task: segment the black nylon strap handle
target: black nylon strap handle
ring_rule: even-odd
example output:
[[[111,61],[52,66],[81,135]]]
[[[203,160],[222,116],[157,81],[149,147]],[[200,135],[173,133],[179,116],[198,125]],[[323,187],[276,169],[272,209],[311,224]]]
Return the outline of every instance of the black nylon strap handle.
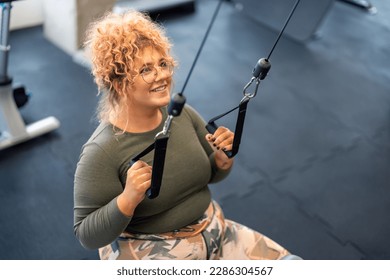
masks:
[[[248,103],[250,99],[244,99],[240,104],[239,106],[232,109],[227,112],[217,116],[213,118],[207,123],[206,128],[211,134],[214,134],[218,127],[215,122],[215,121],[232,112],[237,109],[239,109],[238,115],[235,128],[235,132],[233,141],[233,145],[232,150],[228,151],[224,151],[226,155],[230,158],[234,157],[238,152],[241,141],[243,130],[246,113]]]
[[[231,151],[225,151],[225,154],[230,158],[234,157],[238,152],[243,130],[247,107],[249,100],[255,96],[257,92],[259,81],[264,79],[270,69],[271,65],[269,59],[273,52],[277,44],[289,22],[297,7],[300,1],[301,0],[297,0],[295,3],[286,20],[267,58],[263,58],[258,61],[255,67],[252,72],[253,76],[251,80],[244,89],[245,98],[241,101],[239,106],[232,109],[226,112],[211,119],[206,126],[206,128],[210,133],[214,134],[218,127],[215,123],[215,121],[224,116],[239,108],[239,111],[235,129],[235,133],[233,142],[233,146]],[[250,86],[255,79],[257,84],[255,93],[250,95],[245,94],[245,91],[248,86]]]
[[[169,137],[167,136],[163,136],[157,138],[154,142],[141,152],[132,158],[129,163],[129,166],[132,166],[136,162],[153,150],[154,150],[154,157],[152,167],[152,173],[151,184],[150,188],[146,191],[146,195],[151,199],[156,198],[159,194],[161,186],[162,179],[164,167],[167,145]]]
[[[147,190],[146,195],[147,195],[149,199],[153,199],[157,197],[158,196],[160,191],[163,173],[167,146],[168,141],[169,137],[167,136],[163,136],[163,137],[156,139],[155,143],[153,167],[152,166],[153,173],[152,171],[151,187]]]
[[[129,165],[130,167],[136,162],[153,150],[155,147],[155,143],[153,143],[151,144],[141,152],[135,156],[130,160]]]

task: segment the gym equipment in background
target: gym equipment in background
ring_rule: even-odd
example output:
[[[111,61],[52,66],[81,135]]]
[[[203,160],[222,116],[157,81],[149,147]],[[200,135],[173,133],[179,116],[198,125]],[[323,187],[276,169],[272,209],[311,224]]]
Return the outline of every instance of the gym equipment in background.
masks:
[[[0,112],[2,113],[0,116],[0,150],[4,149],[29,140],[47,133],[58,128],[61,124],[56,118],[51,116],[33,123],[26,125],[19,112],[18,107],[22,107],[28,101],[28,95],[23,86],[13,87],[13,83],[12,78],[8,76],[7,70],[8,66],[8,58],[10,49],[9,40],[9,35],[10,15],[12,6],[11,3],[16,0],[9,0],[7,1],[0,1],[0,7],[2,11],[1,17],[0,36]]]
[[[116,13],[120,13],[125,11],[130,8],[140,11],[147,12],[151,14],[160,12],[166,10],[177,8],[188,9],[192,11],[195,9],[195,0],[162,0],[164,1],[158,0],[119,0],[114,7],[113,11]]]
[[[317,31],[330,9],[334,5],[334,0],[301,0],[300,7],[296,14],[285,31],[285,35],[294,40],[300,42],[304,42],[309,40],[315,36]],[[258,22],[276,31],[280,30],[283,21],[290,8],[293,4],[295,0],[275,0],[271,1],[261,0],[231,0],[246,15]]]
[[[376,7],[372,5],[370,1],[362,0],[338,0],[339,2],[343,2],[347,4],[351,5],[364,10],[372,14],[376,14],[377,12],[377,11]]]

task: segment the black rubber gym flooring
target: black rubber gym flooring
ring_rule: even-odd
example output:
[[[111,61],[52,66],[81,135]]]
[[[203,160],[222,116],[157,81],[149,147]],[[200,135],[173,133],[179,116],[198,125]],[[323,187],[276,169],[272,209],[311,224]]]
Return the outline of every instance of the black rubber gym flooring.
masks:
[[[372,1],[379,11],[373,15],[345,3],[335,2],[319,29],[315,39],[302,43],[283,37],[273,54],[270,74],[262,83],[258,94],[249,104],[242,143],[231,176],[222,183],[211,186],[214,197],[222,206],[227,217],[247,225],[267,235],[304,259],[390,259],[390,222],[390,22],[389,17],[390,5],[388,1]],[[83,249],[73,235],[73,176],[81,147],[96,127],[94,113],[97,101],[96,89],[88,69],[74,62],[72,58],[44,38],[42,26],[12,31],[9,72],[16,82],[24,83],[32,94],[29,103],[20,110],[27,123],[52,115],[59,119],[62,125],[57,131],[0,152],[0,259],[98,259],[97,252]],[[251,77],[251,71],[258,59],[268,54],[278,33],[251,19],[228,3],[224,3],[185,91],[187,102],[208,119],[238,104],[242,97],[242,89]],[[194,13],[162,15],[158,18],[166,25],[168,33],[175,45],[173,51],[181,64],[176,76],[176,90],[180,90],[218,1],[198,0]],[[220,121],[224,126],[234,127],[234,115]]]

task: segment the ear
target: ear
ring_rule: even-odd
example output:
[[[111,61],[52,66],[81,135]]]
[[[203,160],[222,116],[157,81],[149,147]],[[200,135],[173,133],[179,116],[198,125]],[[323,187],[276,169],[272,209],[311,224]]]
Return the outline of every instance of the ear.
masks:
[[[116,79],[112,81],[112,85],[114,89],[120,97],[123,93],[123,82],[118,79]]]

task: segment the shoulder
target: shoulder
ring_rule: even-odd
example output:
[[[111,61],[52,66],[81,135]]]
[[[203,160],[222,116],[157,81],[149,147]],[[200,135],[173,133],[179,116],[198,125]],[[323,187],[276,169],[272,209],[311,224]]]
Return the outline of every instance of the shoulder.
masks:
[[[186,103],[184,106],[183,111],[184,112],[186,112],[188,114],[199,114],[192,106]]]
[[[82,155],[88,154],[92,154],[99,158],[106,157],[104,158],[110,157],[111,154],[114,154],[113,151],[115,148],[116,136],[112,125],[105,123],[101,123],[95,130],[90,137],[87,142],[83,145],[82,150]]]
[[[195,109],[191,106],[187,104],[186,103],[183,109],[183,115],[190,119],[191,119],[192,122],[197,124],[198,123],[204,124],[204,121],[202,117],[197,111],[196,109]]]

